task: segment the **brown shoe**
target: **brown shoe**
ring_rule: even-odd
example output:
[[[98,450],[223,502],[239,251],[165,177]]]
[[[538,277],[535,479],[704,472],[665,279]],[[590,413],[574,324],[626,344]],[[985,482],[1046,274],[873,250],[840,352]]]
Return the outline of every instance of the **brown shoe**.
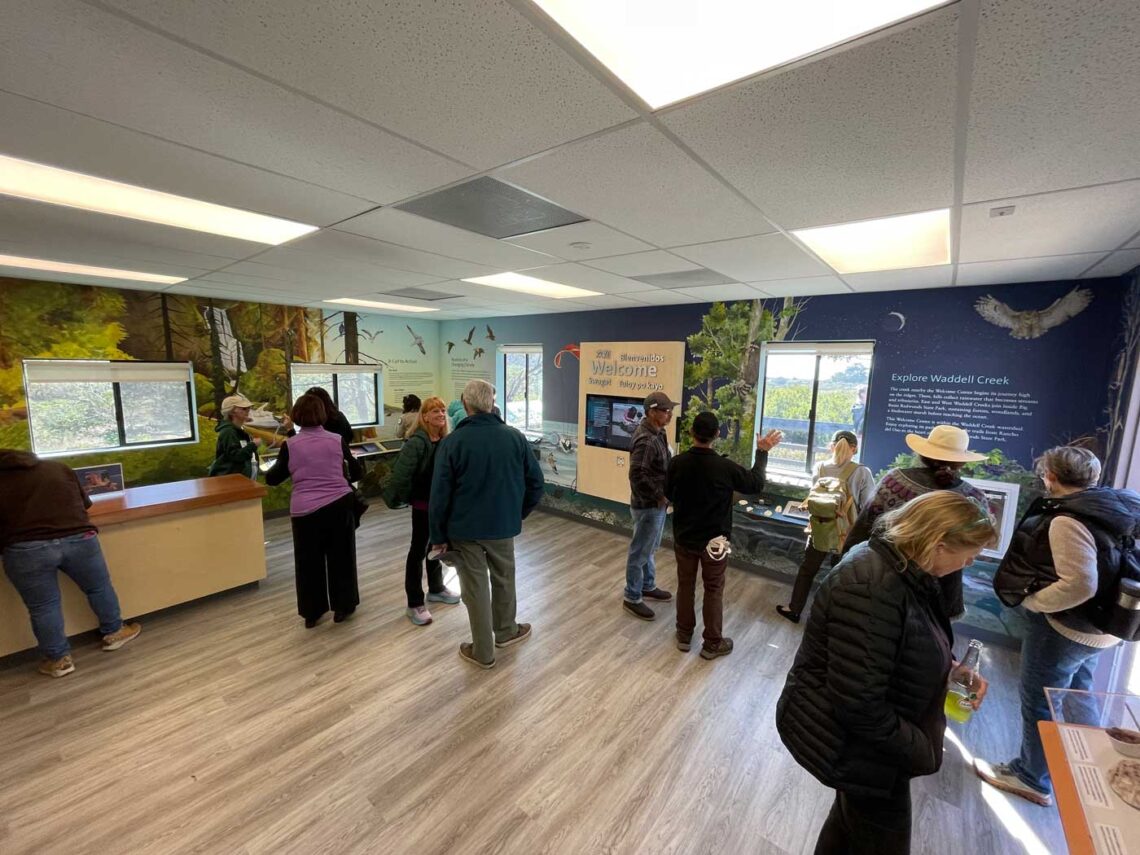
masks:
[[[37,669],[39,673],[55,678],[59,678],[76,671],[71,655],[66,655],[58,659],[54,660],[45,658],[40,663]]]
[[[474,657],[473,650],[473,644],[468,642],[460,644],[459,651],[459,655],[465,660],[476,666],[485,670],[489,670],[495,666],[495,659],[488,663],[481,662]]]
[[[668,601],[672,599],[672,593],[666,590],[654,587],[654,589],[642,592],[643,598],[660,601]]]
[[[117,650],[136,638],[141,632],[141,625],[137,623],[124,623],[121,628],[117,632],[104,636],[102,649],[106,652]]]
[[[506,648],[520,643],[526,640],[530,637],[532,626],[528,623],[519,623],[517,633],[502,641],[495,641],[495,648]]]
[[[676,642],[678,649],[684,652],[687,652],[691,650],[692,633],[684,634],[679,629],[676,633]]]
[[[703,659],[712,660],[719,657],[729,655],[733,649],[733,641],[729,638],[723,638],[716,644],[711,646],[707,644],[703,646],[700,654]]]

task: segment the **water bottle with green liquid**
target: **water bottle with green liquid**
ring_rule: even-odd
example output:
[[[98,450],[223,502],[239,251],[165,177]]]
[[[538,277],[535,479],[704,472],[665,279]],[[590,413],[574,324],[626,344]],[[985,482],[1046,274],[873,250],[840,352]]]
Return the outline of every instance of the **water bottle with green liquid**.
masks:
[[[983,646],[981,641],[974,639],[969,642],[966,654],[955,670],[951,672],[944,708],[947,718],[958,723],[965,723],[969,721],[973,712],[972,701],[976,700],[976,678],[980,673],[980,657]]]

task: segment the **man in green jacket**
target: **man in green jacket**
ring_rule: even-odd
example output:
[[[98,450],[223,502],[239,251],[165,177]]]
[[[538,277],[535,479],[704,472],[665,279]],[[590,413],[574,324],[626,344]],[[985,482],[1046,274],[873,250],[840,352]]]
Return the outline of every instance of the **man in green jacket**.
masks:
[[[465,386],[462,399],[467,415],[437,449],[428,511],[431,543],[434,555],[449,547],[457,558],[456,565],[472,631],[472,642],[459,645],[462,658],[485,669],[495,665],[495,648],[507,648],[528,638],[532,626],[516,622],[515,568],[513,538],[521,532],[521,523],[540,502],[544,485],[543,474],[526,438],[491,412],[494,405],[494,388],[484,380],[472,380]]]
[[[239,395],[231,395],[224,399],[221,406],[221,420],[215,428],[217,435],[215,458],[208,471],[209,477],[233,474],[241,474],[249,478],[254,478],[254,461],[262,439],[251,437],[242,426],[249,421],[252,402]]]

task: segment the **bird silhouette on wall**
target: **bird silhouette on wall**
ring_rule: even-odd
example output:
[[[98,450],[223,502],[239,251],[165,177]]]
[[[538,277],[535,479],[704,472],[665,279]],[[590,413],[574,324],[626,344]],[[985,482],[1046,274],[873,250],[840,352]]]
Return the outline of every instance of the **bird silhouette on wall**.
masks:
[[[367,337],[369,341],[373,341],[378,335],[383,333],[383,330],[378,330],[373,332],[363,329],[358,330],[359,335]]]
[[[469,345],[473,344],[472,343],[472,339],[477,328],[473,326],[470,330],[467,337],[463,340]]]
[[[447,353],[451,352],[455,345],[455,343],[453,342],[450,341],[446,342],[447,346]]]
[[[558,474],[558,470],[555,457],[552,451],[546,456],[546,461],[550,466],[554,474]]]
[[[489,325],[486,325],[487,335],[487,340],[495,341],[496,339],[495,335],[492,329]]]
[[[1089,289],[1075,288],[1045,308],[1038,310],[1015,310],[990,295],[980,298],[975,304],[976,311],[987,321],[997,326],[1010,330],[1011,337],[1024,340],[1039,338],[1051,329],[1064,323],[1082,312],[1091,302],[1093,294]]]
[[[413,339],[413,346],[418,347],[421,353],[422,354],[426,355],[426,351],[424,343],[423,337],[415,333],[409,325],[405,325]]]
[[[473,354],[473,358],[477,359],[485,354],[484,348],[480,347],[476,347]]]

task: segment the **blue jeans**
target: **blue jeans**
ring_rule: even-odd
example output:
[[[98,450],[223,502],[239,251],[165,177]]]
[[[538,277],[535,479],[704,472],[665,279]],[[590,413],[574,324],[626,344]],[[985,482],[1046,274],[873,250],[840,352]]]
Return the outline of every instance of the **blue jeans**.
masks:
[[[666,508],[631,509],[634,526],[628,553],[626,573],[627,582],[624,594],[625,600],[632,603],[641,602],[643,591],[653,591],[656,586],[656,571],[654,555],[661,542],[666,515]]]
[[[1075,642],[1058,633],[1041,614],[1027,612],[1029,625],[1021,647],[1020,691],[1022,734],[1020,754],[1010,764],[1011,769],[1023,783],[1043,793],[1051,793],[1051,781],[1037,725],[1039,721],[1052,719],[1044,688],[1091,690],[1096,659],[1104,650]]]
[[[5,572],[27,607],[40,652],[49,659],[58,659],[68,654],[70,650],[65,629],[57,571],[63,571],[82,590],[99,621],[99,631],[104,635],[115,633],[122,627],[119,605],[97,537],[93,531],[57,539],[14,543],[3,550],[3,561]]]

